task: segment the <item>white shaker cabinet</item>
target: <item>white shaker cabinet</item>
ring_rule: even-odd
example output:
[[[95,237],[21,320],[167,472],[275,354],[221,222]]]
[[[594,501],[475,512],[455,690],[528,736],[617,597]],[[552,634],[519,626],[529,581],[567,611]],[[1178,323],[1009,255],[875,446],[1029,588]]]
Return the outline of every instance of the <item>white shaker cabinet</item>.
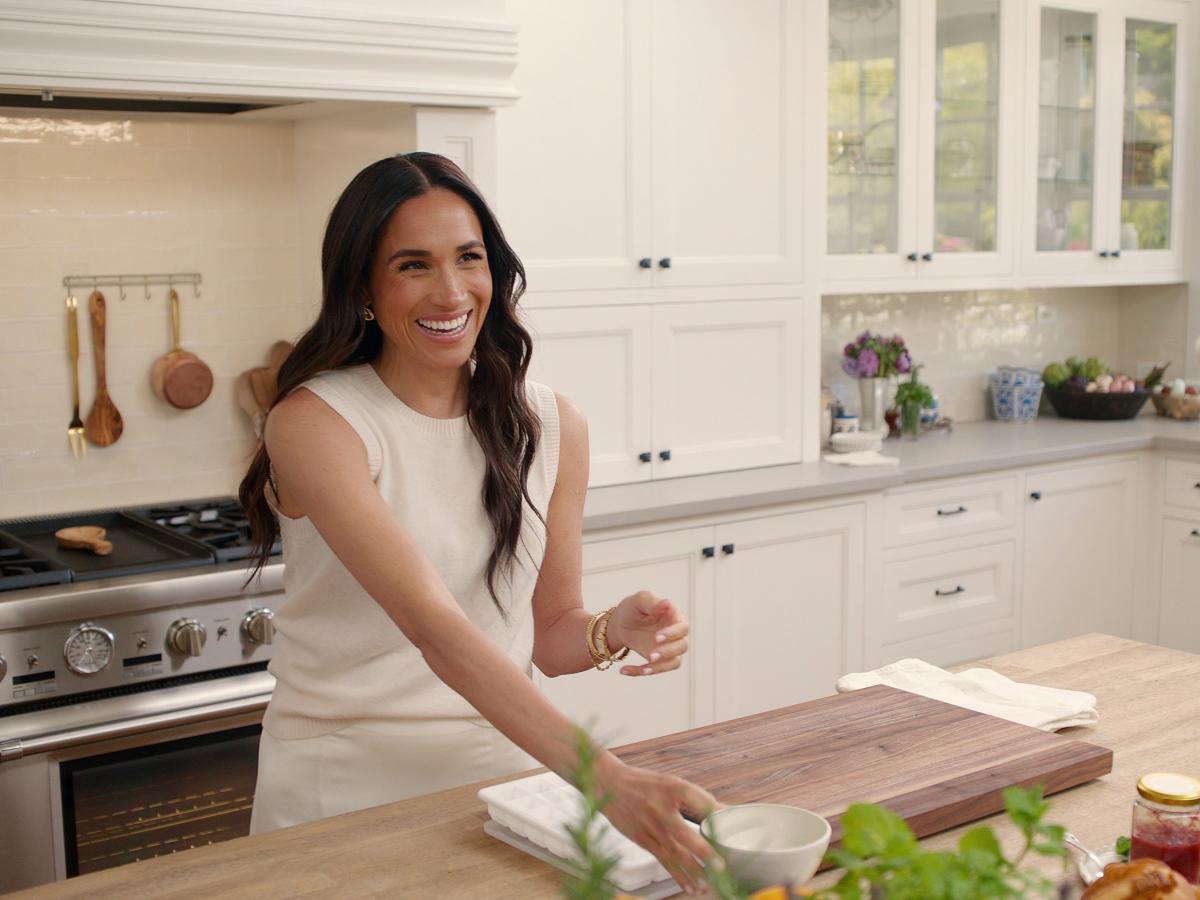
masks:
[[[716,543],[715,647],[711,671],[717,722],[833,694],[837,678],[862,666],[862,647],[866,505],[858,503],[717,526]]]
[[[885,279],[901,289],[906,279],[1011,275],[1013,270],[1017,142],[1011,139],[1018,117],[1022,4],[997,0],[900,0],[886,5],[825,0],[810,4],[807,80],[819,105],[825,129],[811,128],[808,146],[824,175],[809,186],[824,221],[821,278],[830,283]]]
[[[713,720],[711,682],[705,674],[714,634],[708,624],[712,619],[714,559],[701,553],[712,541],[712,527],[701,527],[620,539],[589,542],[584,546],[583,605],[594,612],[611,607],[642,588],[674,601],[689,619],[693,630],[688,651],[679,670],[646,677],[623,676],[618,670],[621,665],[643,662],[636,653],[604,672],[593,669],[551,679],[535,675],[544,693],[572,720],[588,728],[593,735],[607,745],[627,743],[706,724]]]
[[[1136,572],[1139,514],[1139,466],[1135,458],[1082,463],[1025,474],[1021,646],[1027,647],[1090,632],[1100,632],[1125,637],[1132,636],[1135,599],[1137,595]]]
[[[797,462],[802,459],[802,306],[799,299],[561,309],[534,308],[524,314],[535,341],[531,376],[570,398],[588,418],[591,444],[591,487],[643,480]]]
[[[776,0],[747,4],[729,0],[655,0],[596,3],[585,0],[515,0],[508,4],[510,18],[520,27],[521,53],[516,79],[522,100],[498,114],[501,184],[499,215],[527,270],[533,293],[682,286],[773,284],[800,281],[803,248],[801,186],[804,95],[799,54],[803,5]]]
[[[1159,621],[1158,642],[1163,645],[1200,654],[1200,518],[1186,519],[1168,517],[1163,520],[1162,541],[1161,603]]]
[[[1181,186],[1185,163],[1188,39],[1189,4],[1172,0],[1061,0],[1032,4],[1027,23],[1025,132],[1027,136],[1023,183],[1024,222],[1033,225],[1022,233],[1022,271],[1034,275],[1058,275],[1063,283],[1110,283],[1183,278]]]

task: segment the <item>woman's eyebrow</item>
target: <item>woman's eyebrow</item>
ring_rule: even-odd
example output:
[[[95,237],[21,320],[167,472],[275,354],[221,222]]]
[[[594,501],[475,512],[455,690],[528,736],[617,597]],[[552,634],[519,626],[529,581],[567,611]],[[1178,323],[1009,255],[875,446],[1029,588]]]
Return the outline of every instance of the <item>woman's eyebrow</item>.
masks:
[[[431,255],[430,251],[422,249],[401,249],[390,254],[385,263],[389,263],[400,257],[427,257]],[[455,251],[461,253],[471,249],[479,248],[483,248],[484,244],[478,240],[472,240],[457,247]]]

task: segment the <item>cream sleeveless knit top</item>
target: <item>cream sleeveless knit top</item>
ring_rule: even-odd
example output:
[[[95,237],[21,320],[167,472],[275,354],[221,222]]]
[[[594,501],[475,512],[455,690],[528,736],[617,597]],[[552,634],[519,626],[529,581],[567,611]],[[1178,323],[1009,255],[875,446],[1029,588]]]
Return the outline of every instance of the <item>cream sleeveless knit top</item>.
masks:
[[[532,595],[546,546],[545,526],[526,506],[511,578],[497,576],[496,591],[508,617],[502,619],[486,586],[486,565],[494,537],[482,500],[485,457],[465,418],[430,419],[403,404],[367,364],[322,373],[304,384],[352,426],[366,448],[371,475],[386,503],[431,560],[464,613],[523,671],[530,674],[533,642]],[[309,520],[278,515],[283,545],[285,598],[276,613],[274,651],[269,670],[278,680],[262,725],[274,737],[287,739],[322,735],[362,720],[466,719],[485,724],[475,708],[433,674],[418,650],[340,562]],[[543,385],[527,382],[527,395],[541,422],[541,438],[528,480],[529,497],[544,518],[555,483],[559,452],[559,423],[554,393]]]

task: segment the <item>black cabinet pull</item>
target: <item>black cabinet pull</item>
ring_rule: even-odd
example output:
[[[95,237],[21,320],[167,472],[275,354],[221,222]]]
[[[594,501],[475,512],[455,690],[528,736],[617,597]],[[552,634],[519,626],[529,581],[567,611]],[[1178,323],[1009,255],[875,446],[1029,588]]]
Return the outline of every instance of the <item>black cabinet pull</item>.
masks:
[[[1042,498],[1042,491],[1034,491],[1030,493],[1030,498],[1035,501],[1040,501]]]
[[[644,257],[639,260],[638,264],[640,268],[647,269],[651,268],[652,264],[652,259],[648,257]]]
[[[1194,488],[1196,489],[1200,489],[1200,482],[1198,482],[1194,484]]]
[[[701,553],[704,558],[713,558],[715,555],[715,547],[711,546],[702,548]]]
[[[957,509],[949,510],[938,509],[936,514],[940,517],[952,516],[964,513],[968,511],[967,507],[960,505]]]
[[[669,461],[671,458],[671,450],[667,449],[659,452],[659,458],[663,461]]]
[[[1120,248],[1111,252],[1111,257],[1114,258],[1119,258],[1121,254]]]
[[[735,550],[735,546],[732,542],[727,544],[723,544],[721,548],[723,554],[728,555],[732,555]]]
[[[926,262],[931,262],[933,258],[933,254],[930,252],[926,252],[921,255],[921,259]]]
[[[919,259],[917,252],[914,251],[909,253],[906,258],[911,262],[915,262]]]
[[[1105,250],[1101,250],[1100,252],[1099,250],[1099,256],[1103,258],[1108,258],[1109,256],[1109,251]]]
[[[1191,532],[1191,536],[1200,538],[1200,529],[1193,529]]]
[[[958,585],[954,590],[950,590],[944,591],[940,589],[935,589],[935,596],[940,597],[952,596],[957,594],[962,593],[966,590],[962,585]]]
[[[638,458],[640,462],[644,463],[648,463],[652,461],[652,454],[650,451],[647,451],[639,453]]]
[[[662,269],[666,269],[671,268],[671,257],[664,257],[659,259],[658,266]]]

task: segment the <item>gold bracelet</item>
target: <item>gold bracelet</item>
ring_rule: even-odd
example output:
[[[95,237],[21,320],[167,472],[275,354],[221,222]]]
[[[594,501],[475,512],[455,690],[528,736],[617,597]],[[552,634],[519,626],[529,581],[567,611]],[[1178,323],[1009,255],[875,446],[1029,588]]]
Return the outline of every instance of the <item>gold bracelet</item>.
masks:
[[[610,650],[607,641],[607,629],[610,618],[615,608],[611,608],[593,616],[589,623],[586,638],[587,647],[595,668],[602,671],[612,666],[613,662],[622,660],[629,655],[629,647],[624,647],[614,655]]]
[[[605,613],[601,612],[593,615],[590,620],[587,627],[585,641],[586,646],[594,667],[602,671],[608,667],[608,665],[602,665],[605,661],[604,657],[598,654],[595,648],[594,641],[594,634],[597,623]]]

